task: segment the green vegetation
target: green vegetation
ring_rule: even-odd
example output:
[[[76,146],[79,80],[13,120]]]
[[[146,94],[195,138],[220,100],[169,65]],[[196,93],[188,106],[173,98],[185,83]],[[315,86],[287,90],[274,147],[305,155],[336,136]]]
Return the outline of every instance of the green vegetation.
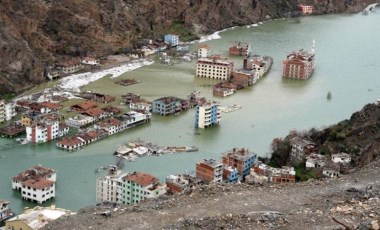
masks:
[[[295,167],[296,175],[297,182],[298,181],[306,181],[310,179],[318,177],[315,169],[305,169],[304,167],[305,163],[302,163]]]
[[[8,101],[14,98],[16,95],[12,93],[8,94],[5,94],[0,97],[0,98],[4,99]]]
[[[172,25],[171,30],[170,28],[170,33],[177,34],[180,36],[180,40],[183,41],[191,41],[199,38],[198,37],[198,36],[194,34],[193,33],[191,29],[187,27],[186,26],[183,21],[179,20],[175,20]]]

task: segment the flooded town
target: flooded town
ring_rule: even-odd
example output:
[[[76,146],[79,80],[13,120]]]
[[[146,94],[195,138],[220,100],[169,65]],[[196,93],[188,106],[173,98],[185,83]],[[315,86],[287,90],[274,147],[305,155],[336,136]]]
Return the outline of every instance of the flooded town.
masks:
[[[301,183],[331,183],[355,172],[357,165],[366,166],[358,157],[359,147],[327,145],[323,141],[338,141],[353,135],[363,135],[351,129],[351,134],[341,134],[355,116],[351,114],[363,108],[367,120],[368,110],[376,114],[380,108],[380,82],[375,76],[380,70],[374,60],[379,60],[378,53],[370,53],[371,47],[350,47],[358,39],[366,39],[380,49],[377,39],[380,35],[374,22],[380,15],[376,3],[353,15],[332,15],[312,16],[314,7],[302,3],[297,8],[300,18],[268,18],[252,25],[228,28],[193,41],[182,41],[180,35],[169,33],[159,38],[141,38],[134,48],[106,56],[84,55],[47,64],[45,68],[45,82],[19,95],[7,95],[0,99],[0,229],[39,229],[56,219],[73,217],[90,205],[98,205],[102,210],[92,214],[107,219],[122,210],[123,205],[134,207],[149,205],[152,200],[159,202],[184,196],[197,197],[204,191],[222,190],[226,192],[255,189],[299,188]],[[260,224],[270,228],[289,226],[282,214],[265,213],[260,216]],[[335,28],[360,27],[363,31],[356,33],[341,28],[338,39],[324,21],[329,20]],[[335,134],[325,134],[323,129],[343,120]],[[181,217],[175,225],[166,225],[164,229],[184,228],[186,220]],[[376,229],[378,213],[374,214],[372,229]],[[202,222],[199,226],[205,229],[211,226]],[[349,61],[340,55],[351,56]],[[373,33],[370,39],[364,33]],[[357,71],[355,64],[363,67]]]

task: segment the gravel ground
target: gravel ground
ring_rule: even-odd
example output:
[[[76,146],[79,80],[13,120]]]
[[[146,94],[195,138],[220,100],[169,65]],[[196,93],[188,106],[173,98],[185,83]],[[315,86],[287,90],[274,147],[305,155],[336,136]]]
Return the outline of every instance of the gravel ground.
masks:
[[[326,229],[379,229],[380,217],[380,162],[374,162],[360,170],[336,179],[328,179],[288,185],[270,185],[262,187],[256,187],[244,184],[236,185],[210,185],[197,188],[191,195],[166,196],[159,199],[147,201],[135,206],[106,206],[88,207],[81,210],[76,215],[63,219],[59,219],[45,226],[45,229],[177,229]],[[105,211],[110,211],[110,216],[100,215]]]

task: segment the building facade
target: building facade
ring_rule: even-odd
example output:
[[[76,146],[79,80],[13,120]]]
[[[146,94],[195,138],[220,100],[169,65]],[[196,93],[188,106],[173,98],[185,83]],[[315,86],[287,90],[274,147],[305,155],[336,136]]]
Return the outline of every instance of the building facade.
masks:
[[[224,80],[229,80],[232,74],[233,69],[234,67],[234,63],[226,58],[219,56],[209,56],[211,57],[204,58],[200,58],[197,60],[196,67],[196,76],[199,77],[215,79]]]
[[[256,55],[249,57],[245,58],[243,64],[243,68],[247,70],[252,70],[255,74],[257,73],[259,77],[261,77],[265,75],[270,69],[273,63],[273,58],[272,58],[268,56],[263,56]]]
[[[219,124],[219,123],[221,119],[221,113],[219,109],[219,104],[215,103],[208,102],[201,105],[197,106],[197,110],[195,114],[195,127],[200,128],[207,128],[214,125]]]
[[[242,69],[238,70],[233,71],[232,75],[233,83],[240,86],[240,87],[244,88],[248,86],[250,86],[256,83],[259,78],[257,74],[256,76],[253,71],[249,70]]]
[[[164,42],[169,45],[173,47],[178,45],[179,41],[179,36],[177,35],[172,34],[168,34],[164,36]]]
[[[27,126],[26,129],[26,140],[32,143],[44,143],[50,141],[59,137],[59,121],[55,120],[41,120],[40,122],[32,124],[31,126]]]
[[[174,114],[183,110],[183,99],[182,99],[175,97],[164,97],[153,101],[152,104],[152,112],[164,116]]]
[[[152,103],[144,99],[138,99],[140,100],[133,101],[129,103],[129,106],[131,110],[141,111],[145,111],[149,112],[152,111]]]
[[[12,178],[12,189],[14,189],[21,192],[22,199],[38,202],[36,203],[42,203],[54,197],[55,197],[56,172],[52,169],[47,168],[40,165],[31,168],[13,177]]]
[[[202,45],[198,47],[197,54],[198,58],[208,58],[206,57],[210,56],[211,52],[210,48],[206,45]]]
[[[313,52],[309,52],[301,50],[299,51],[290,53],[287,57],[283,62],[283,67],[282,76],[285,78],[303,79],[307,79],[310,77],[314,70],[315,66],[315,56]]]
[[[230,166],[224,166],[223,169],[223,180],[229,183],[236,183],[239,179],[238,171],[237,169]]]
[[[349,164],[351,161],[351,156],[349,154],[345,153],[341,152],[343,153],[332,154],[331,158],[332,162],[337,163],[345,164]]]
[[[250,53],[251,49],[251,45],[248,43],[244,43],[238,42],[237,44],[233,44],[233,45],[229,47],[229,53],[230,55],[241,56],[248,56]]]
[[[99,60],[91,57],[84,57],[81,61],[82,64],[95,66],[100,64]]]
[[[120,204],[123,202],[120,196],[122,191],[122,182],[124,177],[128,175],[128,173],[123,173],[119,171],[117,171],[115,166],[112,172],[114,172],[108,175],[98,178],[96,182],[96,202],[99,203],[107,203]]]
[[[4,119],[7,121],[11,120],[13,117],[17,115],[16,110],[16,104],[12,102],[9,102],[5,104],[4,109]],[[1,121],[1,101],[0,103],[0,123]]]
[[[84,68],[80,61],[78,60],[71,60],[67,61],[61,62],[57,64],[57,70],[59,70],[63,72],[63,74],[69,74],[77,72],[83,69]]]
[[[301,4],[300,6],[299,4],[299,8],[303,14],[307,15],[308,14],[312,14],[313,12],[314,7],[310,5],[305,5]]]
[[[257,155],[255,153],[251,152],[247,149],[241,148],[243,149],[238,149],[234,148],[233,150],[229,151],[222,156],[223,166],[226,167],[230,166],[236,169],[241,177],[244,177],[250,174],[250,169],[255,163],[257,159]]]
[[[223,178],[223,165],[219,162],[213,159],[209,159],[209,160],[204,159],[204,160],[197,163],[196,166],[196,176],[197,178],[202,180],[206,183],[210,183],[215,182],[215,183],[222,182]]]
[[[297,136],[290,140],[290,144],[292,145],[291,154],[290,152],[291,157],[291,161],[295,164],[297,164],[303,161],[306,157],[307,156],[313,153],[316,145],[312,142],[301,137]]]
[[[147,173],[135,172],[128,175],[123,178],[121,196],[124,204],[133,205],[131,204],[136,204],[147,198],[156,198],[166,193],[166,185],[159,182],[159,179]]]

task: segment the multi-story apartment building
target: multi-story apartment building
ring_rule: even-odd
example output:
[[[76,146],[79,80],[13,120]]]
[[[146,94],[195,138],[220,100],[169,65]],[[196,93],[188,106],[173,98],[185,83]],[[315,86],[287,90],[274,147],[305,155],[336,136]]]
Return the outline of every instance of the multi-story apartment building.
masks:
[[[197,106],[197,110],[195,116],[195,127],[200,128],[206,128],[215,125],[219,123],[221,119],[221,113],[219,109],[219,104],[212,102],[208,102],[201,105]]]
[[[301,50],[297,52],[293,52],[287,55],[287,57],[283,62],[283,69],[282,76],[286,78],[304,79],[308,79],[310,77],[314,70],[315,66],[315,57],[314,52],[310,52],[302,50]]]
[[[250,171],[250,169],[257,159],[257,155],[255,153],[243,148],[242,149],[238,149],[234,148],[233,150],[226,152],[228,153],[223,154],[222,160],[223,162],[223,166],[230,166],[237,169],[239,174],[239,176],[243,177],[249,175]]]
[[[169,45],[173,47],[178,45],[179,41],[179,35],[169,34],[168,34],[164,36],[164,42]]]
[[[60,136],[59,129],[59,121],[52,119],[42,119],[38,122],[32,123],[32,125],[26,127],[26,140],[32,143],[43,143],[56,139]]]
[[[211,52],[210,48],[206,45],[202,45],[198,47],[197,54],[198,58],[208,58],[206,57],[210,56]]]
[[[16,110],[16,104],[12,102],[9,102],[5,104],[4,110],[5,120],[7,120],[7,121],[12,119],[13,117],[17,115]],[[0,113],[0,118],[1,116],[1,112]],[[1,121],[1,117],[0,119]],[[1,104],[1,101],[0,103]],[[0,109],[1,111],[1,108]],[[1,107],[1,105],[0,106]]]
[[[207,183],[216,182],[222,182],[223,176],[223,165],[219,162],[213,159],[209,159],[209,160],[204,159],[204,160],[197,163],[196,166],[196,176],[197,178],[202,180]]]
[[[226,58],[219,56],[215,55],[205,58],[200,58],[197,60],[196,67],[196,76],[199,77],[209,78],[223,80],[229,80],[232,74],[233,69],[234,67],[234,63]]]
[[[128,175],[128,173],[123,173],[119,171],[117,171],[115,166],[115,168],[111,169],[109,174],[105,176],[98,178],[96,182],[96,202],[99,203],[115,203],[122,204],[123,202],[121,198],[120,199],[122,188],[122,182],[124,177]]]
[[[54,197],[55,197],[55,193],[56,173],[53,169],[50,169],[39,165],[31,168],[13,177],[12,178],[12,189],[19,191],[21,191],[21,195],[23,199],[32,201],[36,201],[38,203],[42,203]]]
[[[155,198],[161,195],[166,193],[166,185],[159,182],[159,179],[147,173],[135,172],[128,175],[123,178],[122,187],[121,199],[123,200],[123,204],[135,204],[147,198]]]
[[[141,99],[137,100],[130,102],[129,106],[131,110],[139,111],[143,111],[150,112],[152,109],[152,102],[150,102],[144,99]]]
[[[290,144],[292,145],[291,154],[290,152],[291,160],[294,164],[297,164],[301,162],[305,159],[307,155],[309,155],[314,152],[315,146],[316,146],[315,143],[298,136],[294,137],[295,138],[290,139]]]
[[[158,114],[165,116],[168,115],[174,114],[188,108],[188,101],[175,97],[162,97],[164,98],[157,99],[152,102],[152,112]]]

